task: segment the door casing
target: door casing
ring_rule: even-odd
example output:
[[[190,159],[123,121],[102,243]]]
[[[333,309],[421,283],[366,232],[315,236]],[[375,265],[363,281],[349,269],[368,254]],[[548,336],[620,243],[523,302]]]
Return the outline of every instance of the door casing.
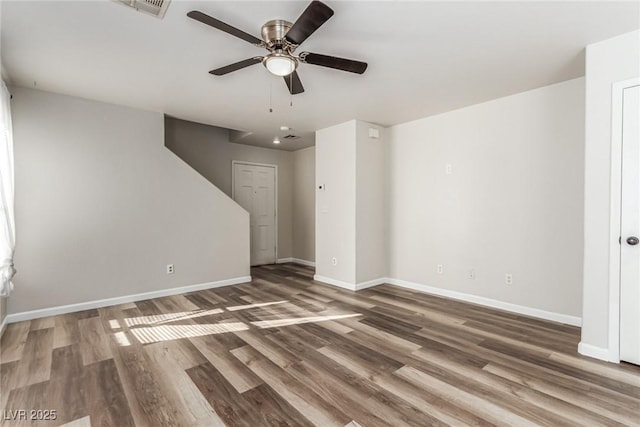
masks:
[[[608,357],[610,362],[620,363],[620,272],[621,260],[619,243],[621,226],[622,177],[623,101],[623,93],[625,89],[640,85],[640,77],[627,80],[612,84],[612,113],[611,130],[612,134],[611,143],[610,203],[609,278],[609,328],[608,341],[609,347]]]

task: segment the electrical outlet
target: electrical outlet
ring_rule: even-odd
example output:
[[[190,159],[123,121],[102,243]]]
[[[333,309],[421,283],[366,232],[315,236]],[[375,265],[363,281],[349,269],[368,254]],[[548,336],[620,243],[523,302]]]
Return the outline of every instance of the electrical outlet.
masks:
[[[512,274],[507,274],[509,273],[505,274],[505,283],[508,285],[512,285],[513,283],[513,278]]]
[[[166,273],[169,274],[173,274],[174,272],[174,265],[172,264],[167,264],[166,267]]]
[[[437,273],[439,274],[443,274],[443,266],[442,264],[438,264],[437,267]]]
[[[467,274],[467,278],[473,280],[475,280],[476,276],[476,273],[474,269],[470,269]]]
[[[338,258],[334,257],[332,259],[332,264],[333,266],[337,266],[337,259]]]
[[[451,175],[452,173],[452,164],[448,163],[445,166],[445,172],[447,175]]]

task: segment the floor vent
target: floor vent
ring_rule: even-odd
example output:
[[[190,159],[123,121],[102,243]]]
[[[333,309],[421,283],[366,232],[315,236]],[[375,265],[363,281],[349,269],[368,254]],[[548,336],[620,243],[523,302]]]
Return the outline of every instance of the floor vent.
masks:
[[[112,0],[118,3],[131,7],[138,11],[157,17],[161,19],[163,18],[171,0]]]
[[[296,140],[300,138],[300,136],[298,136],[290,134],[285,136],[284,135],[283,139],[291,141]]]

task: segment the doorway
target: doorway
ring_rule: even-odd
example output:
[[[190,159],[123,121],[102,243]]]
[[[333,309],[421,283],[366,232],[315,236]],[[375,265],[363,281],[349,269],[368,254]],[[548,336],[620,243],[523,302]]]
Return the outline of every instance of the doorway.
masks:
[[[612,248],[610,264],[611,274],[609,348],[611,361],[615,362],[624,361],[640,365],[640,136],[640,78],[614,84],[613,88],[612,111],[612,229],[612,235],[619,244]]]
[[[252,266],[276,263],[277,255],[277,165],[262,164],[238,161],[232,161],[232,198],[250,213],[250,262]]]
[[[620,360],[640,365],[640,189],[640,86],[634,86],[623,89],[622,165],[621,231],[620,264]]]

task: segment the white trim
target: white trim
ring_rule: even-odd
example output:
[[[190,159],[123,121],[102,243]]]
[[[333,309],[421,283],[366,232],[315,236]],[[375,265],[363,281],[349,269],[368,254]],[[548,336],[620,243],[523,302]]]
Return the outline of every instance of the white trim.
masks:
[[[386,283],[388,283],[388,278],[382,277],[384,278],[379,278],[364,282],[362,282],[355,284],[355,290],[361,290],[372,287],[380,285]]]
[[[354,291],[360,290],[387,283],[393,285],[426,293],[477,304],[484,306],[503,310],[515,313],[575,326],[581,326],[582,320],[580,317],[557,313],[520,305],[510,303],[502,301],[460,292],[438,288],[413,282],[391,278],[380,278],[365,282],[355,284],[337,280],[319,275],[314,275],[314,280],[349,290]]]
[[[314,280],[335,286],[345,289],[353,291],[357,291],[387,283],[389,279],[384,277],[364,282],[357,283],[355,284],[334,279],[324,276],[318,275],[314,275]]]
[[[579,317],[567,315],[519,305],[483,297],[450,290],[443,289],[417,283],[396,279],[389,278],[386,283],[427,293],[472,303],[538,318],[557,322],[575,326],[581,326],[582,319]]]
[[[289,257],[291,258],[282,258],[277,260],[278,265],[279,264],[286,263],[294,263],[310,267],[315,267],[315,262],[296,258]]]
[[[315,267],[316,265],[314,261],[304,260],[305,259],[292,258],[292,262],[305,266],[312,267],[316,268]]]
[[[609,361],[610,357],[610,351],[606,348],[598,347],[582,342],[580,342],[578,346],[578,352],[583,355],[605,361]]]
[[[609,304],[608,361],[620,363],[619,353],[620,349],[619,337],[620,329],[620,268],[621,268],[619,239],[621,235],[621,218],[622,186],[621,182],[622,168],[622,137],[623,93],[625,89],[640,85],[640,77],[627,80],[612,84],[611,131],[611,153],[610,198],[609,281]]]
[[[352,291],[356,291],[356,285],[351,283],[346,282],[319,275],[314,275],[313,280],[327,284],[335,286]]]
[[[109,306],[155,298],[209,289],[250,282],[252,276],[244,276],[212,282],[211,282],[161,290],[124,296],[91,301],[30,311],[12,314],[7,315],[5,322],[10,323],[69,313],[79,311]]]
[[[274,176],[274,199],[275,217],[274,221],[275,227],[275,247],[274,262],[278,263],[277,262],[278,258],[278,222],[278,165],[272,164],[260,163],[236,160],[232,160],[232,199],[237,203],[235,199],[235,171],[234,169],[236,164],[241,164],[255,166],[267,167],[271,167],[275,169]],[[250,245],[252,240],[250,237]],[[251,247],[250,249],[250,256],[251,254]]]
[[[6,315],[4,319],[3,319],[1,324],[0,325],[0,338],[1,338],[5,330],[8,323],[8,315]]]

